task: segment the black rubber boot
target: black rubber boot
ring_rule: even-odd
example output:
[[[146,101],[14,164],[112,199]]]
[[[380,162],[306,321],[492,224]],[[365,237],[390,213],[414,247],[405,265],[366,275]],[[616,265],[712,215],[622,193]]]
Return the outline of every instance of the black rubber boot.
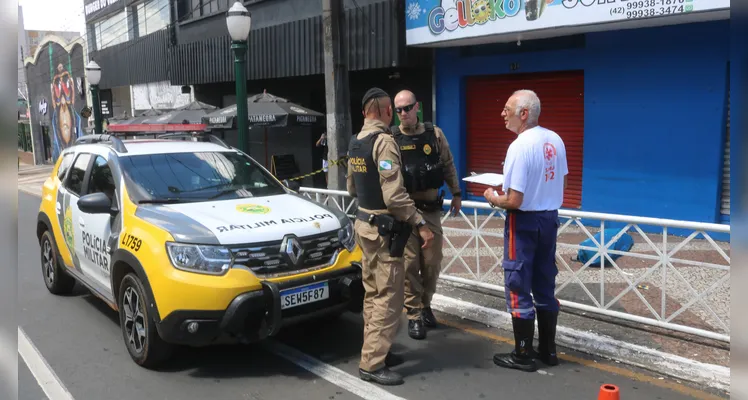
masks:
[[[437,328],[438,326],[437,320],[430,307],[425,307],[423,310],[422,314],[422,318],[424,322],[424,325],[429,328]]]
[[[537,355],[537,359],[549,366],[556,366],[559,362],[557,357],[555,340],[558,312],[541,310],[537,310],[537,314],[539,341]]]
[[[421,317],[417,319],[413,319],[408,321],[408,333],[410,337],[414,339],[421,340],[426,338],[426,329],[423,321]]]
[[[534,334],[534,319],[528,319],[512,318],[515,341],[515,350],[510,353],[500,354],[494,355],[493,360],[496,365],[501,367],[521,370],[528,372],[533,372],[537,370],[537,366],[533,358],[534,352],[532,346]]]
[[[398,385],[404,382],[402,375],[396,372],[392,371],[387,367],[385,366],[376,371],[369,372],[359,368],[359,374],[361,379],[365,381],[369,381],[377,383],[381,385]]]

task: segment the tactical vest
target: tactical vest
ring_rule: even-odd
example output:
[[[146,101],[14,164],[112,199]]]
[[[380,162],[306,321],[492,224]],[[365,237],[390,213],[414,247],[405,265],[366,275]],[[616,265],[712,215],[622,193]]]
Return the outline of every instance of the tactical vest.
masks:
[[[354,135],[349,142],[349,148],[348,157],[349,171],[353,177],[359,206],[369,210],[382,210],[387,209],[384,199],[380,183],[380,178],[376,163],[373,157],[373,149],[375,141],[379,134],[384,133],[383,131],[373,133],[362,139],[358,139],[358,135]]]
[[[432,123],[424,122],[425,132],[418,135],[408,135],[401,132],[397,126],[391,128],[394,138],[398,144],[401,155],[403,167],[401,168],[407,192],[411,193],[440,188],[445,181],[443,167],[440,160],[439,148],[435,131]]]

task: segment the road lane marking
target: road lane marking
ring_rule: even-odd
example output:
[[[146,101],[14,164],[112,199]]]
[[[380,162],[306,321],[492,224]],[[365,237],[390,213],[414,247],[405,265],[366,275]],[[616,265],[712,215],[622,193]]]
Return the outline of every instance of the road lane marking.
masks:
[[[54,372],[38,350],[29,339],[22,329],[18,326],[18,351],[28,368],[35,378],[49,400],[74,400],[73,396],[69,392],[59,378]]]
[[[395,395],[374,384],[369,383],[362,380],[358,377],[354,376],[303,353],[293,348],[278,342],[268,340],[265,344],[268,349],[273,353],[297,365],[327,381],[360,397],[367,400],[406,400],[403,398]]]
[[[648,383],[663,388],[669,389],[686,395],[699,400],[719,400],[723,398],[690,387],[665,380],[661,380],[646,374],[632,371],[612,365],[596,362],[592,360],[588,360],[571,355],[558,353],[557,358],[570,362],[628,378],[638,381]],[[504,337],[459,323],[449,320],[442,320],[442,324],[462,331],[494,341],[515,345],[514,339]]]

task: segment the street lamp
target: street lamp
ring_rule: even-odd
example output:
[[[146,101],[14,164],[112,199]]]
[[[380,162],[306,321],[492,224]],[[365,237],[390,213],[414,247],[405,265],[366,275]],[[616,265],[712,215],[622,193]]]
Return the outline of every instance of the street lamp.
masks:
[[[102,134],[102,124],[101,107],[98,94],[98,87],[101,77],[101,69],[97,63],[92,59],[85,68],[86,73],[86,77],[91,87],[92,99],[94,110],[94,125],[96,134]]]
[[[246,76],[246,67],[245,62],[247,50],[247,41],[251,25],[251,15],[243,5],[241,1],[237,0],[228,11],[226,21],[229,33],[232,40],[231,47],[234,53],[235,75],[236,84],[237,126],[238,132],[239,150],[249,153],[248,146],[248,122]]]

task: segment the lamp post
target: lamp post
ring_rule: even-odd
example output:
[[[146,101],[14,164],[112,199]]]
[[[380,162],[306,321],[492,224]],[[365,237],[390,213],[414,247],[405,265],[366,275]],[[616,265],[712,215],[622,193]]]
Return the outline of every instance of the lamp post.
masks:
[[[102,123],[101,106],[98,94],[98,87],[101,77],[101,69],[97,63],[92,59],[85,68],[86,73],[86,77],[91,87],[92,99],[94,110],[94,128],[96,134],[102,134]]]
[[[248,122],[246,76],[246,65],[247,41],[251,25],[251,15],[243,5],[241,1],[237,0],[228,11],[226,21],[229,33],[232,40],[231,47],[234,53],[235,76],[236,84],[237,127],[238,131],[239,150],[249,154],[248,143]]]

